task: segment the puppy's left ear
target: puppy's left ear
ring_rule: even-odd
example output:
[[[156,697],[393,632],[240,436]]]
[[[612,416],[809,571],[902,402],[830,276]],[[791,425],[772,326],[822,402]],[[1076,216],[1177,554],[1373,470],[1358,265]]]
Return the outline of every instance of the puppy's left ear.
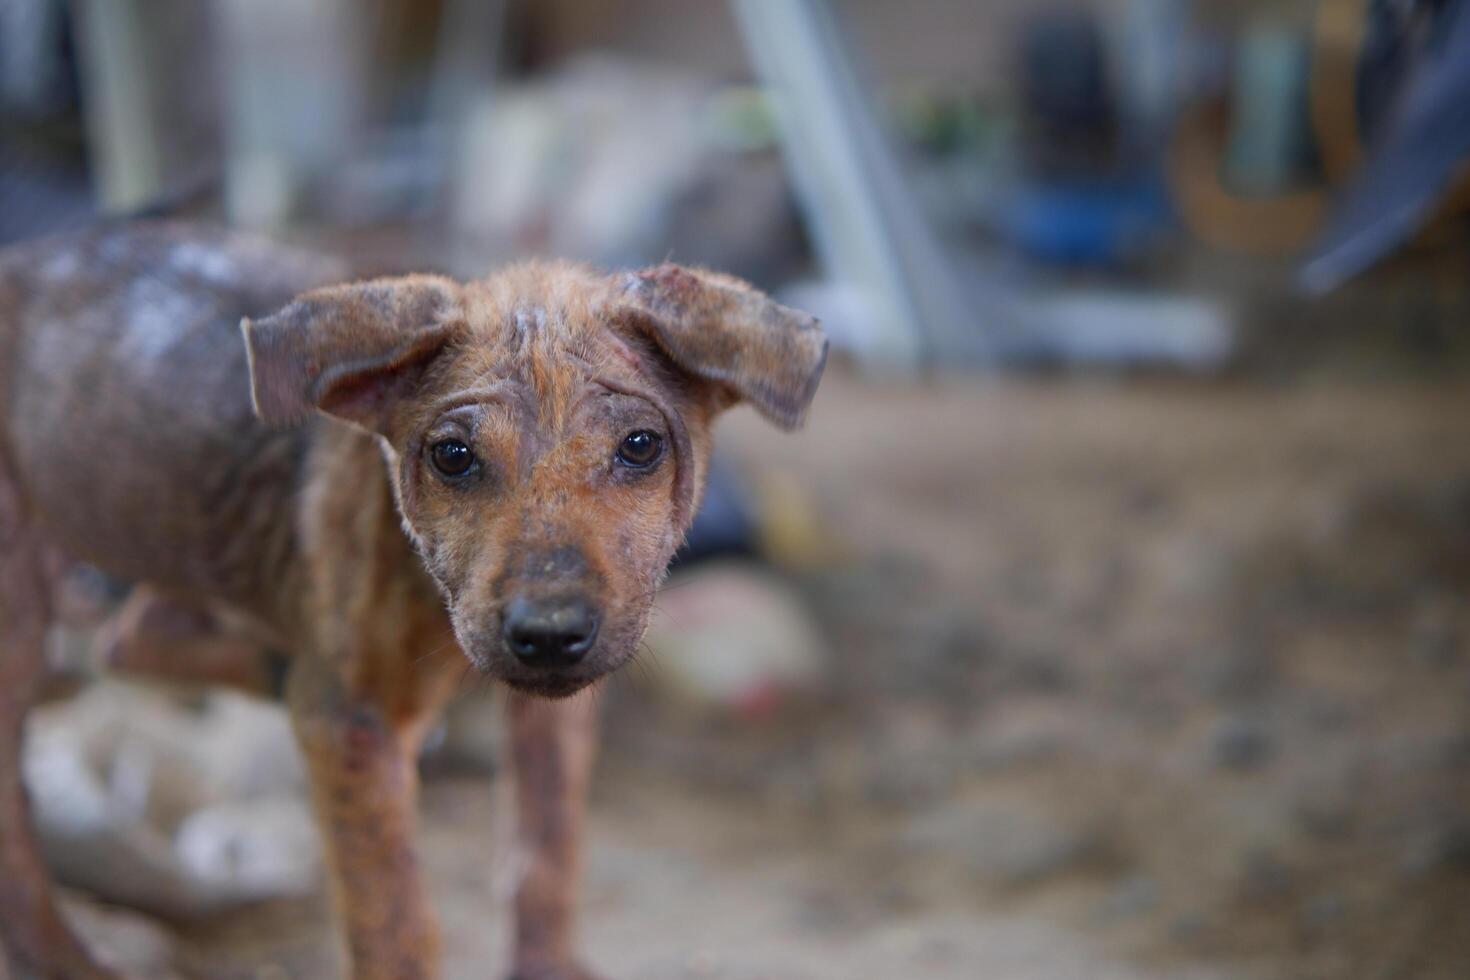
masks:
[[[649,336],[674,364],[692,376],[725,389],[729,394],[746,400],[783,429],[799,427],[816,390],[827,356],[827,340],[813,316],[782,306],[741,280],[717,273],[667,264],[625,275],[619,285],[633,325]]]
[[[411,390],[427,364],[452,338],[463,323],[457,282],[438,276],[414,275],[329,287],[308,292],[272,316],[258,321],[245,320],[241,323],[250,363],[252,396],[258,417],[272,425],[298,422],[316,409],[376,432],[386,431],[396,401]]]

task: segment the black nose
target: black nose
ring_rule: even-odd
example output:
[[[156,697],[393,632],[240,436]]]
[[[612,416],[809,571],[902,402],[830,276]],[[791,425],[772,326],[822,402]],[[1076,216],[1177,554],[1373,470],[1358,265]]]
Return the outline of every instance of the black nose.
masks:
[[[533,601],[518,596],[508,603],[503,613],[502,634],[511,652],[526,665],[538,667],[568,666],[577,663],[593,645],[599,627],[597,611],[580,597]]]

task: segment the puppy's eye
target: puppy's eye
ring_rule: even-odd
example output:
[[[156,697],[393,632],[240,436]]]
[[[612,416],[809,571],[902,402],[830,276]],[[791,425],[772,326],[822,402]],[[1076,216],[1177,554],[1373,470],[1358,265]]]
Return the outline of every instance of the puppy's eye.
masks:
[[[429,452],[430,459],[435,470],[444,477],[454,478],[463,476],[469,473],[475,464],[474,454],[465,443],[457,439],[450,438],[439,441],[431,445]]]
[[[659,459],[662,451],[662,438],[656,433],[646,430],[637,430],[624,437],[615,456],[618,462],[630,468],[641,469],[649,467]]]

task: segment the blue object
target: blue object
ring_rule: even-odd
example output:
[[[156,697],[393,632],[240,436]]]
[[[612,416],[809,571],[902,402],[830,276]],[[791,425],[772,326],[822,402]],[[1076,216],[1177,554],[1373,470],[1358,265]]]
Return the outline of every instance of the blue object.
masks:
[[[1170,210],[1161,183],[1153,176],[1141,179],[1100,180],[1093,182],[1055,182],[1022,185],[1012,198],[1001,207],[1000,224],[1003,234],[1029,256],[1052,264],[1118,266],[1141,257],[1171,225]]]

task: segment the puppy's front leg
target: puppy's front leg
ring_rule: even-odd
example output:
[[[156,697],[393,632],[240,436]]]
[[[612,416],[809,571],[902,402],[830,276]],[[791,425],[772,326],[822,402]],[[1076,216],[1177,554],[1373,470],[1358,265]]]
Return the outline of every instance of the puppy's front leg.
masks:
[[[580,875],[581,842],[588,789],[597,746],[598,718],[596,697],[588,696],[552,702],[512,692],[508,706],[518,825],[517,846],[526,865],[515,894],[514,980],[593,980],[593,975],[576,963],[574,944],[575,909]]]
[[[382,700],[348,690],[330,666],[307,654],[293,662],[286,693],[294,728],[308,764],[318,822],[322,829],[334,903],[346,933],[350,976],[357,980],[425,980],[438,976],[440,953],[438,931],[419,872],[413,844],[417,790],[416,757],[422,731],[420,718],[399,716]]]

